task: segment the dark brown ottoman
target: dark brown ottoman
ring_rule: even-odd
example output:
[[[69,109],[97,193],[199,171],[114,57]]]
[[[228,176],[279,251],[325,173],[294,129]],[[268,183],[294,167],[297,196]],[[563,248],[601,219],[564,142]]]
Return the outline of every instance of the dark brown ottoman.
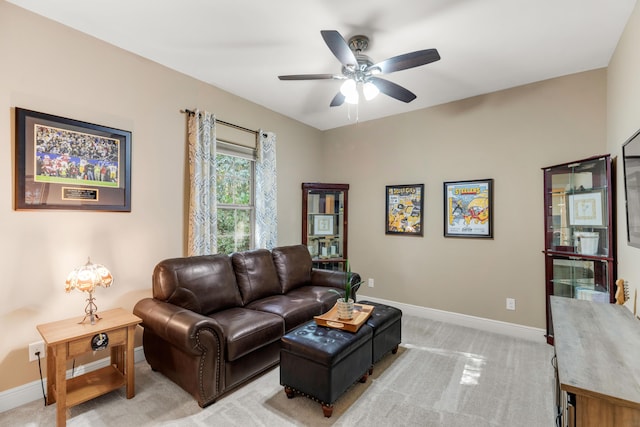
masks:
[[[357,381],[365,382],[371,363],[373,330],[364,323],[356,333],[320,326],[312,320],[293,330],[281,338],[280,367],[280,382],[289,398],[293,398],[296,392],[307,396],[321,403],[325,417],[331,417],[333,409],[333,403],[353,384]]]
[[[366,324],[373,329],[372,356],[372,365],[380,360],[385,355],[390,352],[395,354],[401,341],[401,326],[402,312],[400,309],[382,304],[368,301],[358,301],[359,304],[371,305],[375,307]],[[372,374],[372,368],[369,373]]]

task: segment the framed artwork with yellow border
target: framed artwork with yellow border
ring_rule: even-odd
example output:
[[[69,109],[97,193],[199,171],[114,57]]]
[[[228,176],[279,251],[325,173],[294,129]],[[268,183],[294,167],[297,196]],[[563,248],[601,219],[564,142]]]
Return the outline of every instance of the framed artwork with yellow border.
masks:
[[[493,179],[480,179],[482,180],[458,181],[444,182],[444,237],[493,238],[492,210],[493,184]]]
[[[423,236],[424,187],[424,184],[413,184],[409,185],[390,185],[386,186],[386,197],[385,234],[390,234],[414,236]]]

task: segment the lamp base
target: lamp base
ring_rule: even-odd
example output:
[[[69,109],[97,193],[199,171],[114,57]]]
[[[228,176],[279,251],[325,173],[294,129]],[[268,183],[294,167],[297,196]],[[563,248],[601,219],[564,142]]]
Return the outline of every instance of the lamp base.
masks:
[[[77,323],[82,325],[89,316],[90,322],[90,324],[93,325],[98,321],[101,319],[96,313],[92,313],[90,314],[86,314],[80,322]]]
[[[87,300],[88,302],[85,308],[85,315],[79,323],[80,324],[84,323],[87,318],[91,319],[90,320],[90,324],[93,325],[100,320],[100,318],[97,313],[97,307],[95,303],[95,299],[92,292],[89,292],[89,297]]]

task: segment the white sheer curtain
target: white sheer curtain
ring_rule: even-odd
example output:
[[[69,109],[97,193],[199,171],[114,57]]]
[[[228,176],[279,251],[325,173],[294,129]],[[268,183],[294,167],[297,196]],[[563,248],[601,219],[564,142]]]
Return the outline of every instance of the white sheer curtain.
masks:
[[[212,113],[196,110],[194,114],[189,114],[188,127],[189,160],[190,180],[189,225],[188,236],[188,256],[212,254],[217,253],[217,232],[216,165],[216,119]]]
[[[257,140],[258,144],[257,148],[255,201],[256,211],[256,238],[255,240],[256,248],[262,248],[271,249],[277,246],[277,191],[276,158],[276,135],[271,132],[259,130]]]

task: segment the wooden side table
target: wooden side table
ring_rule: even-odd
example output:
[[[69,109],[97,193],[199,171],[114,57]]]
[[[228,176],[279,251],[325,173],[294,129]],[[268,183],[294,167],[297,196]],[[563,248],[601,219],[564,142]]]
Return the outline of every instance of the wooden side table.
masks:
[[[636,360],[640,352],[640,330],[638,321],[626,306],[582,300],[550,295],[550,305],[553,318],[554,342],[557,364],[557,384],[563,393],[562,405],[564,414],[570,425],[580,427],[597,427],[640,426],[640,368]],[[567,405],[566,394],[572,394],[576,397],[571,406]]]
[[[126,385],[126,394],[127,400],[135,396],[134,356],[134,333],[137,324],[141,323],[141,319],[121,308],[100,312],[101,319],[92,326],[88,321],[80,324],[81,316],[36,326],[47,346],[47,405],[57,403],[57,426],[66,426],[66,409],[84,402]],[[111,362],[109,366],[66,380],[66,361],[104,346],[105,337],[107,339]]]

